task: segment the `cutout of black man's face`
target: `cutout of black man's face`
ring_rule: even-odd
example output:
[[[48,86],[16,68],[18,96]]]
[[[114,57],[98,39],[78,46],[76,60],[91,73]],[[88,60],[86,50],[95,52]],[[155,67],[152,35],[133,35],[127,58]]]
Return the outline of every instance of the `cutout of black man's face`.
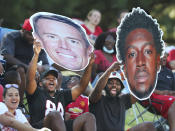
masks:
[[[124,70],[127,81],[129,85],[130,92],[137,98],[141,100],[147,98],[151,95],[155,88],[155,85],[157,81],[157,74],[160,67],[160,55],[157,54],[152,34],[145,29],[141,28],[137,28],[129,33],[126,38],[126,42],[125,49],[126,47],[125,57]]]

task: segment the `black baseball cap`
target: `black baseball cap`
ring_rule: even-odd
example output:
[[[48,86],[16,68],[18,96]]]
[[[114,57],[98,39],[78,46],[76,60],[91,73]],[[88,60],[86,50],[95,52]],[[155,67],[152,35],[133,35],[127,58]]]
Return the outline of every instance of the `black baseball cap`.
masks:
[[[50,74],[51,74],[57,78],[58,78],[58,71],[54,68],[50,68],[48,69],[47,69],[43,72],[42,72],[40,76],[40,80],[41,80]]]

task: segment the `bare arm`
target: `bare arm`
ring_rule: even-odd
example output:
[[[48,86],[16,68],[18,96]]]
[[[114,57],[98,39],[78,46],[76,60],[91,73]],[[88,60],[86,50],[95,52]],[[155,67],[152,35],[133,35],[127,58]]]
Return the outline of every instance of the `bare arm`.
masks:
[[[0,115],[0,123],[9,127],[11,127],[17,129],[19,131],[25,131],[23,130],[28,131],[38,131],[36,129],[32,128],[29,124],[25,124],[20,122],[13,117],[10,113],[11,112],[7,112],[5,113]]]
[[[97,64],[94,63],[92,69],[92,75],[91,76],[93,81],[97,75]]]
[[[83,95],[88,96],[90,95],[93,90],[93,88],[88,85],[86,89],[83,93]]]
[[[15,56],[15,38],[11,35],[14,33],[9,33],[7,36],[3,37],[1,46],[2,54],[9,65],[20,65],[18,64],[25,66],[23,67],[27,67],[27,65],[21,61],[17,59],[13,56]]]
[[[35,91],[37,87],[37,84],[35,78],[37,67],[37,65],[39,54],[41,50],[41,44],[38,42],[34,41],[33,47],[34,51],[34,55],[31,62],[30,61],[29,67],[27,73],[27,81],[26,90],[28,94],[32,95]]]
[[[8,64],[13,65],[23,65],[27,70],[28,66],[26,64],[17,59],[13,56],[9,54],[5,54],[7,55],[4,55],[4,57],[8,63]]]
[[[91,103],[96,103],[99,99],[100,101],[100,99],[102,95],[102,91],[105,87],[107,83],[109,77],[111,73],[112,72],[120,69],[120,63],[115,62],[115,63],[112,64],[103,74],[99,79],[97,82],[97,83],[94,90],[93,91],[89,98],[89,99]]]
[[[91,58],[89,64],[85,70],[85,71],[81,79],[79,84],[72,88],[72,99],[74,100],[80,95],[84,92],[87,87],[91,77],[92,68],[94,61],[94,54],[91,54]]]

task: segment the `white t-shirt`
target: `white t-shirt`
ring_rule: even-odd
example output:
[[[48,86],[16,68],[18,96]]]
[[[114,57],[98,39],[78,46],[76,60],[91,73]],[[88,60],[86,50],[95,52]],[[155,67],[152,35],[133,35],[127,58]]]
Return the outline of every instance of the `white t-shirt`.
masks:
[[[22,113],[20,109],[16,109],[15,114],[15,119],[21,122],[22,123],[27,123],[28,122],[26,118],[23,113]],[[0,114],[3,114],[8,111],[8,109],[6,105],[2,102],[0,102]],[[0,129],[3,131],[16,131],[18,130],[8,127],[4,126],[0,124]]]

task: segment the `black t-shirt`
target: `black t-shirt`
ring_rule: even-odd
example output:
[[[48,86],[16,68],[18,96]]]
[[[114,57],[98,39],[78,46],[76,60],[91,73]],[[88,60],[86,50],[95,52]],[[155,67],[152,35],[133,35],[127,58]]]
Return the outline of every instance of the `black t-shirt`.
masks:
[[[27,93],[27,99],[29,107],[29,109],[31,120],[30,122],[33,127],[38,128],[42,128],[42,122],[44,118],[49,112],[54,111],[56,110],[60,112],[62,117],[64,117],[64,110],[67,105],[72,102],[72,97],[71,90],[67,89],[67,90],[56,91],[56,92],[54,96],[55,97],[51,97],[46,90],[39,88],[38,87],[33,95],[28,95]]]
[[[122,95],[121,97],[117,97],[113,98],[108,96],[104,96],[102,95],[101,99],[96,103],[94,104],[90,103],[89,110],[90,108],[90,112],[94,114],[96,118],[97,130],[98,131],[124,131],[125,119],[125,110],[130,108],[132,104],[131,103],[130,95],[128,94],[126,95]]]
[[[30,62],[34,54],[33,49],[33,44],[28,43],[27,41],[22,38],[20,31],[15,31],[11,32],[4,36],[2,40],[1,50],[3,51],[2,54],[4,55],[9,54],[15,57],[15,58],[28,65]],[[48,60],[46,54],[44,50],[40,50],[42,51],[40,52],[38,61],[42,61],[43,66],[44,64],[48,64]]]
[[[175,90],[175,80],[173,74],[173,72],[169,69],[166,67],[162,67],[159,73],[158,72],[158,76],[156,88],[158,90]]]

